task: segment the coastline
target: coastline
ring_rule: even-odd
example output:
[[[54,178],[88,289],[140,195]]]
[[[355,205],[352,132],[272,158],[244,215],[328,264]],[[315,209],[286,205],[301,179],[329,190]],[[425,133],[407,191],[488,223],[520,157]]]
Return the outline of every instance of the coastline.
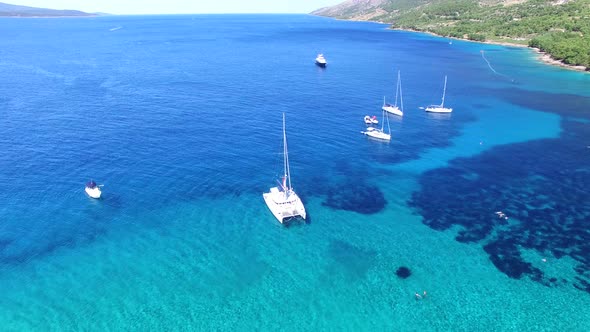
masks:
[[[477,41],[460,38],[439,35],[435,33],[431,32],[412,29],[396,28],[390,25],[389,29],[394,30],[422,33],[438,37],[483,44],[499,45],[511,47],[526,48],[533,50],[534,53],[536,53],[536,60],[548,65],[555,66],[570,70],[587,73],[590,73],[590,67],[588,67],[577,65],[571,65],[567,64],[560,60],[555,59],[549,54],[540,50],[540,49],[526,45],[514,43],[497,41],[492,41],[488,40],[484,41]],[[391,24],[390,22],[385,24]],[[379,23],[384,23],[382,22],[376,22]]]
[[[411,32],[422,33],[442,38],[446,38],[463,41],[484,44],[500,45],[509,47],[530,48],[536,55],[536,60],[545,64],[579,72],[590,73],[590,67],[571,65],[564,63],[563,61],[552,58],[550,54],[544,52],[537,48],[531,47],[527,45],[507,42],[493,41],[488,40],[484,41],[477,41],[447,36],[443,36],[432,32],[413,29],[401,28],[394,27],[393,23],[387,22],[369,20],[349,19],[343,19],[332,17],[333,19],[346,21],[371,22],[390,25],[387,29]],[[325,16],[310,14],[315,16],[326,17],[328,16]]]
[[[530,48],[533,49],[537,56],[537,60],[542,62],[546,64],[560,67],[571,70],[583,72],[588,73],[590,73],[590,67],[570,65],[564,63],[560,60],[555,59],[551,57],[551,55],[545,52],[544,52],[537,48]]]
[[[49,15],[45,16],[41,15],[0,15],[0,18],[15,18],[20,19],[25,18],[31,18],[35,19],[40,18],[80,18],[97,17],[102,15],[90,14],[88,15],[62,15],[64,16],[56,15]]]

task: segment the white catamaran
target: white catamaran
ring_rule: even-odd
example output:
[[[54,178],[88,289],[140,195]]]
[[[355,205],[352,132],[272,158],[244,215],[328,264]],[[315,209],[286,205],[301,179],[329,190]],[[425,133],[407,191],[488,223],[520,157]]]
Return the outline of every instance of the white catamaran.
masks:
[[[444,105],[447,81],[447,76],[445,75],[444,87],[443,91],[442,100],[440,105],[430,105],[425,108],[425,111],[429,112],[438,113],[448,113],[452,112],[453,108],[445,108]]]
[[[279,222],[283,223],[290,218],[297,217],[306,218],[306,212],[302,201],[292,188],[291,183],[287,144],[285,121],[285,115],[283,112],[283,152],[284,174],[281,181],[277,187],[272,187],[268,193],[263,193],[263,197],[268,207]]]
[[[400,72],[398,69],[398,76],[396,89],[395,104],[393,105],[390,104],[385,102],[385,96],[384,98],[384,102],[382,108],[386,112],[400,116],[403,116],[403,101],[401,85],[401,79]],[[397,106],[398,98],[398,93],[399,95],[401,108]]]

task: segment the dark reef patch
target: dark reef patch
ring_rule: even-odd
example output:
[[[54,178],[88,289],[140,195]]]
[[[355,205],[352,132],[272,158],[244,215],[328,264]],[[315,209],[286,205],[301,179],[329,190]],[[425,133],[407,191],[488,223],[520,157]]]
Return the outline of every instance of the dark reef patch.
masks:
[[[376,186],[360,183],[343,183],[335,186],[329,189],[325,201],[321,204],[334,209],[338,209],[352,211],[363,214],[373,214],[379,212],[385,207],[387,203],[383,194]]]
[[[423,223],[436,230],[445,230],[457,225],[461,226],[456,241],[480,243],[496,268],[511,278],[519,279],[525,276],[547,286],[571,284],[576,288],[590,293],[590,186],[590,151],[587,147],[590,137],[588,124],[578,121],[562,120],[562,136],[558,139],[546,139],[496,147],[479,155],[469,158],[459,158],[450,162],[448,167],[432,170],[423,174],[420,180],[421,190],[414,193],[409,203],[423,218]],[[521,256],[521,249],[534,250],[542,254],[550,253],[557,258],[568,256],[578,262],[575,267],[576,277],[548,275]],[[578,106],[579,101],[566,103],[570,107]],[[590,104],[590,99],[584,99],[585,103]],[[506,217],[496,213],[501,211]]]
[[[408,278],[411,274],[411,270],[408,268],[404,266],[402,266],[396,270],[396,274],[399,278],[404,279]]]
[[[506,99],[511,103],[519,106],[544,112],[557,114],[566,117],[584,118],[589,119],[590,115],[584,113],[580,110],[587,110],[590,103],[590,97],[572,94],[550,93],[542,91],[534,91],[516,88],[489,89],[474,91],[483,95],[487,95],[491,94],[501,96]]]
[[[12,228],[19,231],[12,231],[9,239],[0,239],[0,265],[17,265],[26,264],[37,259],[52,255],[60,250],[82,247],[94,242],[107,233],[113,224],[117,223],[115,217],[118,207],[116,202],[112,205],[108,204],[110,197],[93,203],[74,211],[67,210],[50,213],[41,212],[34,221],[28,224],[29,228],[17,228],[13,226],[21,221],[17,219],[10,218],[3,221]],[[76,213],[77,219],[71,218],[71,213]],[[91,200],[85,197],[80,200],[87,201]],[[36,230],[43,228],[42,232]]]
[[[406,162],[410,160],[419,159],[422,153],[427,150],[435,148],[444,148],[452,145],[452,141],[455,137],[460,135],[465,124],[476,121],[478,119],[469,112],[461,112],[456,114],[442,114],[428,113],[418,117],[404,118],[404,130],[396,130],[395,141],[392,149],[379,150],[377,149],[371,150],[370,155],[372,159],[385,164],[390,164]]]
[[[377,259],[377,255],[376,251],[360,248],[342,240],[334,240],[330,242],[328,249],[328,253],[336,265],[335,267],[344,272],[347,277],[353,279],[360,279],[364,278],[369,269],[375,265]]]

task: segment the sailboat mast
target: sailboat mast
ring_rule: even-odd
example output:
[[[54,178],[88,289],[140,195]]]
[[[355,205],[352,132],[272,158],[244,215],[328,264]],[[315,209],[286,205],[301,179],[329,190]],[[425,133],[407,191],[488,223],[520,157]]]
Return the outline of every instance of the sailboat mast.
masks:
[[[385,114],[384,113],[384,117],[387,122],[388,126],[388,134],[391,134],[391,131],[389,122],[388,118],[390,118]],[[381,131],[383,132],[383,126]]]
[[[398,96],[398,92],[400,89],[400,72],[398,69],[398,78],[396,88],[395,105],[396,106],[397,106]]]
[[[447,77],[445,74],[445,78],[444,85],[443,94],[442,98],[441,107],[444,107],[444,102],[446,90],[447,81]]]
[[[284,112],[283,114],[283,131],[284,151],[284,167],[285,177],[287,178],[288,184],[288,190],[292,189],[291,185],[290,172],[288,156],[287,140],[286,135],[285,114]],[[288,195],[287,191],[285,195]]]
[[[400,98],[400,108],[403,113],[403,98],[401,82],[401,78],[400,71],[398,71],[398,82]]]

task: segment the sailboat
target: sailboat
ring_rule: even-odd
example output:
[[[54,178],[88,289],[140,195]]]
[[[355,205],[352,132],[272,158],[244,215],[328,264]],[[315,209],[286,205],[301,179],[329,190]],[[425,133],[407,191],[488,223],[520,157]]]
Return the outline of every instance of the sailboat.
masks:
[[[401,79],[400,72],[398,69],[398,78],[397,82],[396,91],[395,104],[393,105],[389,104],[385,102],[385,96],[384,98],[384,102],[382,108],[384,111],[393,114],[400,116],[403,116],[403,101],[401,85]],[[397,105],[398,98],[398,94],[399,94],[401,110]]]
[[[385,114],[385,110],[383,110],[382,113],[383,120],[381,129],[376,128],[372,127],[367,127],[366,131],[361,131],[361,133],[370,137],[382,140],[390,141],[391,139],[391,132],[388,119],[386,115]],[[385,121],[387,121],[388,131],[386,134],[384,131],[384,125]]]
[[[425,111],[429,112],[440,113],[448,113],[452,112],[452,108],[445,108],[444,105],[447,81],[447,76],[445,75],[444,87],[443,91],[442,100],[440,105],[430,105],[425,108]]]
[[[306,213],[304,205],[299,197],[292,188],[291,181],[289,163],[287,144],[285,121],[285,115],[283,112],[283,154],[284,174],[281,181],[277,187],[272,187],[268,193],[262,193],[267,206],[280,223],[283,223],[287,220],[296,217],[306,218]]]

